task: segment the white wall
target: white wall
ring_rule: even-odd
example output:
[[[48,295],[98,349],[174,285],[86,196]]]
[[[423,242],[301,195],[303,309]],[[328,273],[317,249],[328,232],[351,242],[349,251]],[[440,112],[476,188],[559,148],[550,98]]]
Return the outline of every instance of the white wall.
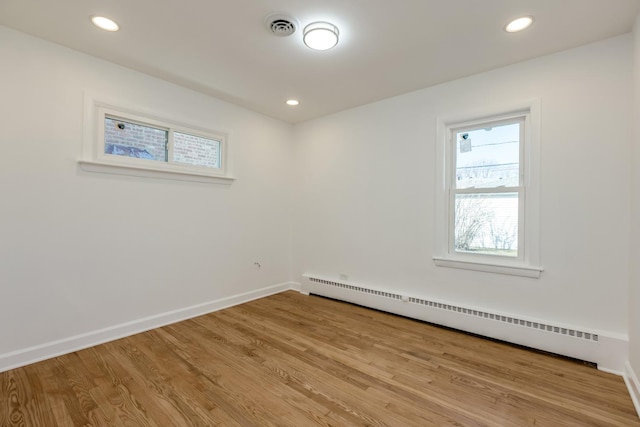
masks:
[[[295,275],[309,273],[339,281],[339,273],[347,274],[350,282],[500,312],[512,313],[625,337],[628,327],[630,192],[629,142],[631,137],[632,38],[627,35],[466,78],[347,111],[296,126],[296,212],[294,232]],[[544,271],[540,280],[436,267],[432,260],[434,245],[434,163],[436,118],[476,109],[518,103],[536,98],[541,100],[542,161],[541,252]]]
[[[70,349],[63,340],[197,305],[245,295],[255,295],[307,272],[339,280],[339,273],[349,274],[350,281],[426,297],[626,336],[631,315],[631,367],[640,372],[640,320],[633,309],[640,305],[638,249],[629,254],[631,221],[629,208],[631,123],[632,87],[632,36],[623,36],[379,102],[292,127],[232,105],[0,26],[0,147],[0,343],[0,370],[43,354]],[[546,271],[539,280],[435,267],[431,259],[434,246],[434,163],[436,118],[467,110],[518,102],[539,97],[542,103],[542,261]],[[126,177],[85,172],[78,167],[82,138],[83,92],[120,99],[174,120],[231,132],[232,173],[239,179],[230,186]],[[635,176],[633,219],[638,216],[640,180]],[[107,339],[117,332],[109,331],[94,336]],[[640,165],[640,150],[636,151],[634,165]],[[636,30],[636,62],[640,44]],[[633,300],[627,304],[631,280]],[[634,235],[640,237],[638,226],[633,221]],[[295,225],[292,251],[291,222]],[[61,339],[62,346],[46,346]]]
[[[20,364],[33,355],[20,353],[30,348],[195,305],[215,301],[290,281],[292,126],[121,67],[0,26],[0,147],[0,370],[8,364]],[[81,171],[76,162],[80,156],[83,121],[83,91],[134,104],[168,119],[230,132],[231,172],[238,180],[231,185],[205,184],[100,174]]]
[[[630,346],[629,365],[627,366],[628,384],[638,412],[640,415],[640,383],[638,379],[640,372],[640,252],[640,224],[638,220],[640,216],[640,14],[636,20],[633,33],[634,43],[634,88],[635,104],[633,120],[635,127],[633,142],[632,171],[632,186],[631,201],[632,205],[631,214],[631,264],[631,279],[629,305],[630,317],[629,336]]]

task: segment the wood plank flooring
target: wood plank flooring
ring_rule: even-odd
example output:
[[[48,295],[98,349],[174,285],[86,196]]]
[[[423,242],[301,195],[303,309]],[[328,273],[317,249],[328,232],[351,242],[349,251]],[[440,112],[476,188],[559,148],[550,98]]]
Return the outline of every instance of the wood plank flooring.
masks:
[[[522,349],[396,316],[322,298],[288,292],[0,374],[0,427],[13,426],[403,426],[640,426],[640,422],[621,378],[572,361]]]

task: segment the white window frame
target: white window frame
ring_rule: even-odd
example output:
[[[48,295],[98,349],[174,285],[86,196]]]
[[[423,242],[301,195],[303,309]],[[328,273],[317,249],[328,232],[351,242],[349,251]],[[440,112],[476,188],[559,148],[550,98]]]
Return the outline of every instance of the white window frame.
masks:
[[[228,134],[211,130],[196,126],[179,123],[149,114],[97,101],[93,97],[85,96],[86,103],[82,155],[78,162],[83,170],[104,173],[210,183],[229,184],[235,179],[228,174]],[[113,118],[146,126],[168,131],[168,146],[167,161],[154,160],[115,155],[105,154],[105,117]],[[220,142],[220,168],[191,165],[172,161],[173,137],[174,132],[187,134],[213,140]]]
[[[435,227],[436,245],[433,260],[437,266],[456,268],[502,274],[538,278],[543,270],[540,261],[540,188],[540,101],[536,100],[505,108],[494,109],[437,119],[436,170],[436,222]],[[455,193],[492,193],[504,191],[500,189],[455,190],[455,167],[456,131],[491,124],[497,124],[521,119],[520,180],[519,187],[506,189],[518,193],[519,212],[518,225],[518,257],[467,253],[455,251],[454,240]]]

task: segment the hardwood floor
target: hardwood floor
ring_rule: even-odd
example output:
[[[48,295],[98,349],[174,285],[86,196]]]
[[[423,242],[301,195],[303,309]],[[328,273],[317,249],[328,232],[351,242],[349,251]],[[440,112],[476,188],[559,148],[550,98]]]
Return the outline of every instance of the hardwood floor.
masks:
[[[447,330],[411,320],[326,299],[288,292],[0,374],[0,426],[306,426],[442,426],[640,426],[640,422],[621,378],[575,362]]]

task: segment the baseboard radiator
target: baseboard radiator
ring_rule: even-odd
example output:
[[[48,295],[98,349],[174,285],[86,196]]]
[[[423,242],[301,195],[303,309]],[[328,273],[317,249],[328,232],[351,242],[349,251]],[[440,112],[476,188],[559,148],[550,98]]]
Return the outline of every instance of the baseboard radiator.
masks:
[[[627,356],[628,341],[625,337],[534,319],[526,318],[511,314],[500,313],[424,298],[342,281],[329,280],[313,275],[303,275],[301,289],[303,293],[320,295],[452,328],[578,359],[594,363],[602,370],[619,374],[623,372]]]

